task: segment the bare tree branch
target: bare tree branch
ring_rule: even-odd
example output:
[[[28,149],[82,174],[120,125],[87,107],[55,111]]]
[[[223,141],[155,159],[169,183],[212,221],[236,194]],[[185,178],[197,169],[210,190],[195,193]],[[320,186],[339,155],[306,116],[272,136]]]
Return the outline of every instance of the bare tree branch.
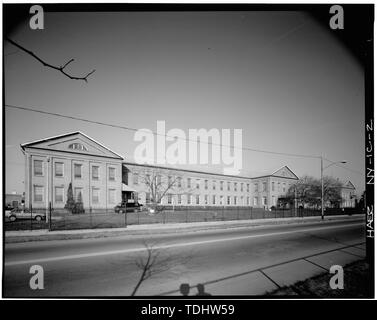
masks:
[[[144,245],[146,249],[147,255],[146,259],[141,257],[135,261],[136,266],[142,271],[140,276],[130,296],[134,296],[143,282],[156,275],[170,270],[175,266],[181,264],[186,265],[191,258],[191,255],[187,255],[180,257],[174,257],[165,251],[156,248],[157,243],[151,244],[144,240]]]
[[[75,60],[73,59],[69,60],[67,63],[62,66],[58,67],[50,64],[46,62],[36,55],[36,54],[17,43],[11,39],[7,37],[5,37],[6,40],[15,46],[28,54],[37,60],[45,66],[51,68],[60,72],[67,77],[74,80],[83,80],[88,83],[88,77],[95,72],[95,69],[90,72],[84,76],[81,77],[73,76],[68,73],[64,70],[67,66],[69,64]]]

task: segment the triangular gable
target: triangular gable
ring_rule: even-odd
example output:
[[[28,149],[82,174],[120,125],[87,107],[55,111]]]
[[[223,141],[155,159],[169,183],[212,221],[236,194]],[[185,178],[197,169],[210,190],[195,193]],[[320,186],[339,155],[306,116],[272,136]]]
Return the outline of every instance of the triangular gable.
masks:
[[[346,188],[355,189],[356,189],[354,185],[353,185],[351,181],[348,181],[345,185]]]
[[[281,168],[273,173],[272,176],[282,177],[287,178],[295,179],[298,180],[299,179],[288,166],[285,166]]]
[[[123,157],[114,152],[95,140],[80,132],[73,132],[71,133],[65,134],[52,137],[31,142],[27,143],[21,145],[22,148],[35,148],[51,150],[84,154],[107,157],[116,158],[123,160]]]

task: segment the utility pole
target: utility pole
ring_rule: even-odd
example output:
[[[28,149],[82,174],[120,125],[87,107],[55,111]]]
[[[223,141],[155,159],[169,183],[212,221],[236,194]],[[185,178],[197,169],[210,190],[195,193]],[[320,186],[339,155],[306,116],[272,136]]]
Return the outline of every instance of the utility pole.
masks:
[[[324,184],[323,171],[333,165],[340,163],[344,164],[348,162],[344,161],[341,161],[333,162],[324,168],[323,165],[323,156],[321,153],[321,219],[324,220]]]
[[[323,156],[321,153],[321,220],[324,220],[324,190],[323,173]]]

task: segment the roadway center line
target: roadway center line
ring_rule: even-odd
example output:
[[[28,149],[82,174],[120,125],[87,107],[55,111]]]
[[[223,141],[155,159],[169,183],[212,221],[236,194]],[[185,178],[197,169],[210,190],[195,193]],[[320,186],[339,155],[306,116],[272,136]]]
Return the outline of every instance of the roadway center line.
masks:
[[[239,240],[263,237],[282,235],[307,232],[314,231],[320,231],[330,229],[338,229],[352,227],[359,225],[364,225],[364,223],[352,223],[339,226],[316,227],[296,230],[277,232],[253,235],[242,236],[236,237],[230,237],[217,239],[198,241],[189,242],[165,245],[153,246],[153,249],[164,249],[189,246],[209,244],[213,243]],[[28,264],[34,264],[44,262],[52,262],[72,259],[76,259],[94,257],[119,254],[140,252],[146,250],[146,246],[136,248],[116,250],[104,251],[61,256],[42,258],[37,259],[23,260],[6,262],[3,264],[7,267]]]

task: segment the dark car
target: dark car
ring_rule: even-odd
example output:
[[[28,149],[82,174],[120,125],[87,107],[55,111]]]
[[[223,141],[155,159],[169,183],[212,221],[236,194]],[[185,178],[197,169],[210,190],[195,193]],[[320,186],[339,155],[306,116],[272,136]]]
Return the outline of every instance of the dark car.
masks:
[[[123,202],[115,206],[114,211],[117,213],[134,212],[140,211],[142,206],[143,205],[137,202],[131,203],[129,203]]]

